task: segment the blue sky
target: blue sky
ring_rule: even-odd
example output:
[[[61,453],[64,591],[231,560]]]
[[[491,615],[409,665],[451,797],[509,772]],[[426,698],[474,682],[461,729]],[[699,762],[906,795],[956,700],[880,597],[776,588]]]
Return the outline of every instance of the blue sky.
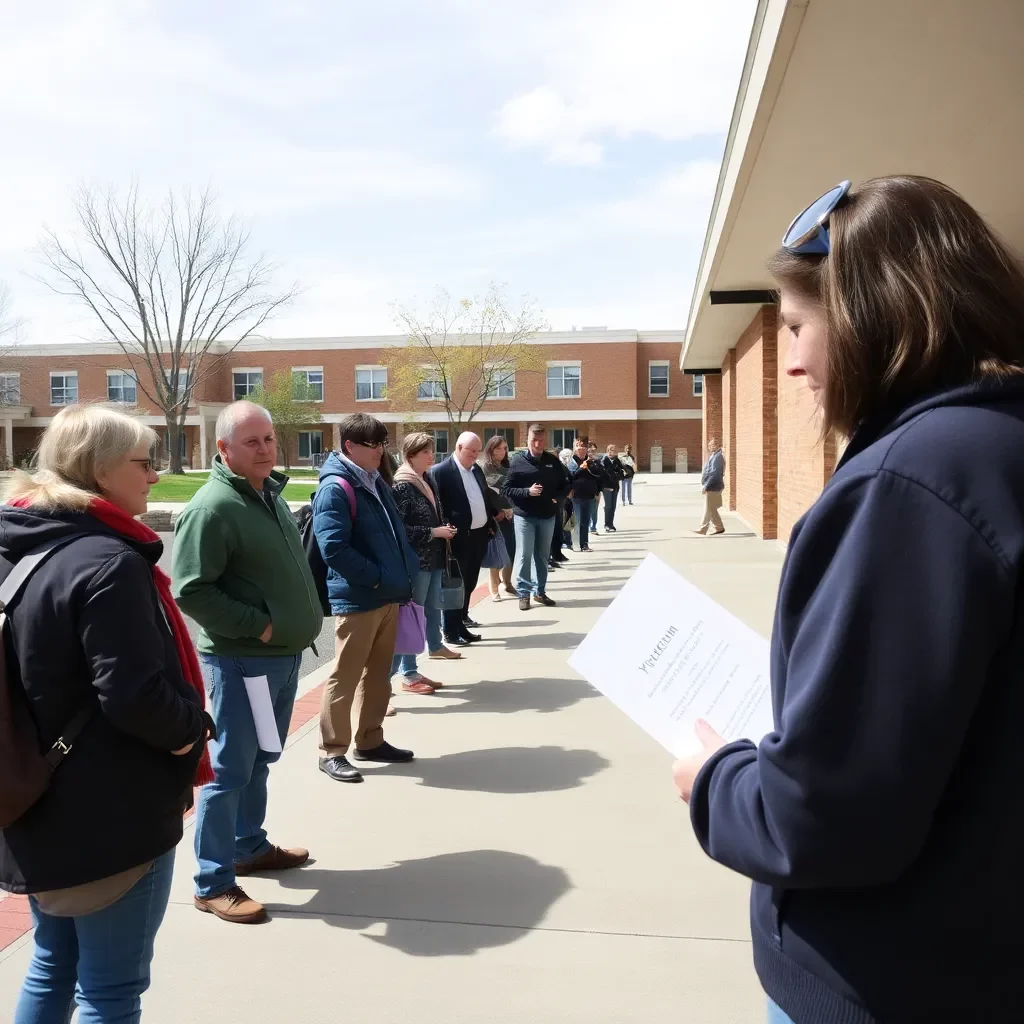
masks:
[[[49,293],[31,276],[38,271],[33,252],[43,223],[61,232],[70,228],[70,194],[78,182],[124,185],[134,176],[154,199],[169,186],[215,187],[222,213],[240,215],[252,227],[253,243],[279,265],[282,285],[298,280],[303,294],[269,328],[272,336],[316,336],[394,332],[390,302],[426,299],[439,286],[458,296],[483,292],[491,280],[507,283],[510,295],[531,294],[555,330],[585,325],[646,329],[683,327],[755,0],[323,0],[161,0],[57,0],[44,5],[8,4],[0,50],[0,126],[7,156],[0,168],[0,281],[6,282],[26,341],[62,341],[96,332],[69,301]]]

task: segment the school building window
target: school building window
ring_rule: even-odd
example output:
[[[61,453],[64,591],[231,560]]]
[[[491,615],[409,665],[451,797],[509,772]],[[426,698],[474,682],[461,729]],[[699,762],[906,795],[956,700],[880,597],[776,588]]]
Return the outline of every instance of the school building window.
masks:
[[[565,363],[547,364],[547,398],[581,397],[581,367],[578,363]]]
[[[484,435],[484,439],[485,443],[495,436],[502,437],[510,449],[514,447],[514,441],[515,429],[510,427],[501,427],[497,428],[485,428]]]
[[[379,401],[383,399],[385,390],[387,386],[387,367],[357,367],[356,372],[356,401]]]
[[[435,463],[443,461],[449,455],[449,431],[446,429],[436,429],[431,432],[434,438],[435,450]]]
[[[0,404],[5,405],[19,405],[21,401],[20,382],[20,373],[4,373],[0,375]]]
[[[693,380],[692,393],[694,397],[701,397],[703,394],[703,374],[693,374]]]
[[[295,380],[302,388],[301,399],[306,401],[323,402],[324,398],[324,376],[322,367],[299,367],[292,370]]]
[[[572,449],[575,441],[576,433],[575,428],[555,428],[551,430],[551,447],[559,451],[566,449]]]
[[[61,406],[75,404],[78,400],[78,372],[50,372],[50,405],[55,406]]]
[[[322,431],[300,431],[298,435],[298,456],[300,460],[312,460],[313,456],[318,455],[323,453],[323,435]]]
[[[107,398],[109,402],[121,403],[134,405],[137,400],[137,383],[133,375],[121,372],[107,371]]]
[[[669,381],[670,363],[666,361],[651,361],[649,365],[649,397],[669,397]]]
[[[263,374],[261,369],[244,369],[233,371],[233,391],[234,401],[245,399],[255,390],[262,387],[263,381]]]

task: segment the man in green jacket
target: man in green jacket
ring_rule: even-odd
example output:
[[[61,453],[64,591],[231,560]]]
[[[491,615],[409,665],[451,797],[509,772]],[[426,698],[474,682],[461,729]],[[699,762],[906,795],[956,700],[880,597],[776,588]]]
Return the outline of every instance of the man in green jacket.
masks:
[[[259,747],[249,689],[271,707],[281,745],[285,740],[296,695],[302,652],[314,642],[323,626],[322,609],[294,520],[281,494],[287,478],[273,470],[278,447],[271,417],[264,408],[242,400],[226,407],[216,420],[217,452],[208,481],[196,493],[176,523],[173,556],[173,592],[181,609],[201,626],[197,647],[218,735],[208,744],[216,780],[201,789],[196,806],[195,847],[197,859],[195,906],[230,922],[253,923],[265,919],[266,910],[239,887],[235,876],[294,867],[309,859],[306,849],[283,849],[269,843],[264,827],[269,767],[281,754]]]

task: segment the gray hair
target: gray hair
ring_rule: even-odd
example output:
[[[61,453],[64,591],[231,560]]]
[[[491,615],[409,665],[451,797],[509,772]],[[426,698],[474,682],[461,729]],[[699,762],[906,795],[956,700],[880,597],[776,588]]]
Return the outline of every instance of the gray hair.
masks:
[[[226,443],[230,442],[239,423],[255,414],[261,415],[273,426],[273,421],[270,412],[262,406],[247,400],[240,400],[227,405],[218,415],[215,428],[216,440]]]
[[[463,431],[459,436],[456,443],[456,447],[464,447],[470,443],[473,439],[480,443],[480,437],[475,433],[471,431]]]

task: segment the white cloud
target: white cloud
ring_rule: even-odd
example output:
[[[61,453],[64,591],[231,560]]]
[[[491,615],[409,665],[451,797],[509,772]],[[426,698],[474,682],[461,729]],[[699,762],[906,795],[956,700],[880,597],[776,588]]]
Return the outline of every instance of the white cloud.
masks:
[[[554,4],[527,0],[515,10],[522,21],[540,20],[530,39],[536,63],[535,81],[512,96],[497,114],[495,132],[512,148],[538,147],[556,162],[595,163],[601,159],[604,141],[644,134],[663,140],[678,141],[722,131],[729,117],[754,5],[753,0],[674,0],[567,0]],[[492,25],[491,32],[498,35],[514,29],[504,23]]]

